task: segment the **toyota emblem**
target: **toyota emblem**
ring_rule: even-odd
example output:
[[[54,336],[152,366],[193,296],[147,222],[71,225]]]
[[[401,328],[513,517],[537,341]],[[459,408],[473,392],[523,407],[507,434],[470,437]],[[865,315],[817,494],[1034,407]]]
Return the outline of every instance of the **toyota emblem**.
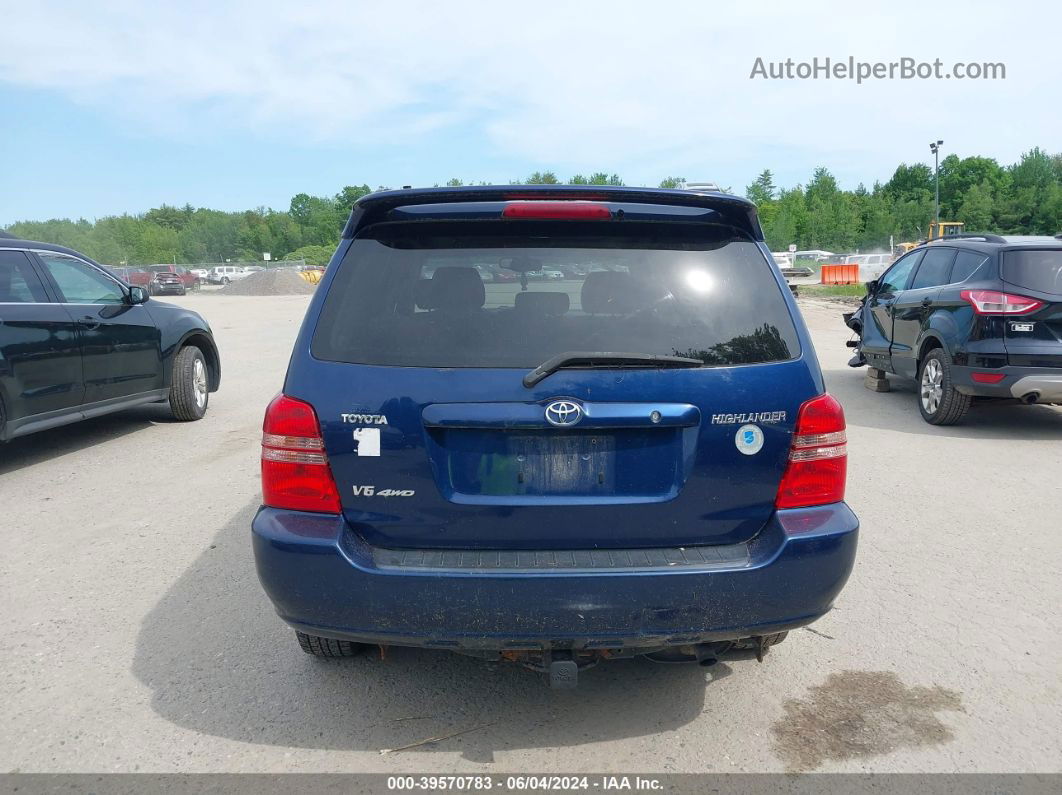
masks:
[[[559,427],[568,427],[577,424],[582,418],[584,412],[581,406],[573,401],[557,400],[547,405],[545,409],[545,418],[551,425]]]

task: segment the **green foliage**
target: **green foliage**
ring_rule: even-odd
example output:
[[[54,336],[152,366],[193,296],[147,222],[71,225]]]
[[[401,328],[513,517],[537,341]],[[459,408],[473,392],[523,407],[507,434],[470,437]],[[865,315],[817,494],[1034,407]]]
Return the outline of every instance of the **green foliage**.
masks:
[[[260,260],[263,252],[318,264],[329,261],[354,202],[371,191],[367,184],[343,187],[335,196],[295,195],[286,211],[261,208],[239,212],[163,205],[139,215],[108,216],[95,221],[60,219],[15,222],[7,230],[17,237],[66,245],[108,264],[186,263]],[[886,248],[888,243],[924,239],[933,210],[934,175],[929,165],[901,164],[886,183],[844,191],[826,168],[816,168],[807,184],[782,189],[775,185],[772,171],[764,169],[746,189],[746,195],[757,204],[767,244],[775,252],[795,243],[799,249],[824,249],[837,252]],[[1033,147],[1016,163],[1005,167],[990,158],[947,156],[940,164],[941,219],[965,221],[969,232],[1054,235],[1062,232],[1062,157]],[[566,184],[623,186],[620,175],[603,171],[572,176]],[[562,184],[553,171],[536,172],[513,184]],[[660,188],[683,188],[685,177],[668,176],[659,183]],[[484,184],[453,178],[446,185]]]
[[[800,284],[799,289],[801,296],[822,297],[851,297],[858,298],[866,295],[866,288],[864,284],[842,285],[834,285]]]
[[[581,174],[577,174],[570,179],[567,184],[576,185],[596,185],[619,186],[624,186],[624,183],[618,174],[610,174],[603,172],[595,172],[588,177]]]
[[[773,175],[769,169],[765,169],[757,178],[753,183],[746,188],[746,197],[758,205],[771,201],[774,197],[776,189],[773,182]]]
[[[658,186],[663,189],[681,189],[685,187],[686,181],[686,177],[679,177],[669,176],[662,179]]]
[[[303,260],[309,265],[327,265],[335,249],[334,247],[319,245],[307,245],[299,248],[287,254],[283,259],[288,261]]]

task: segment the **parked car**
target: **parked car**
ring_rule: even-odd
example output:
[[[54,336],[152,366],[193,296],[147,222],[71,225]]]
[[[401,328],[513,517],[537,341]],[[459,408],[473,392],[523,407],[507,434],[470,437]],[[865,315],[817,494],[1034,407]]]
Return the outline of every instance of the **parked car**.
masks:
[[[147,287],[153,278],[153,274],[143,269],[130,267],[111,267],[107,269],[114,275],[129,285]]]
[[[185,295],[187,289],[181,275],[170,271],[162,270],[151,271],[152,277],[147,286],[149,294],[153,296],[160,295]]]
[[[209,325],[199,314],[177,306],[150,300],[146,288],[122,282],[101,265],[75,251],[44,243],[3,238],[0,242],[0,382],[0,441],[142,404],[167,401],[174,418],[184,421],[201,419],[208,409],[209,394],[219,388],[221,374],[220,359]]]
[[[209,269],[201,268],[193,268],[188,270],[196,277],[198,283],[201,284],[208,281],[210,273]]]
[[[558,267],[558,268],[563,274],[564,278],[569,279],[585,279],[590,269],[580,264],[566,264]]]
[[[224,266],[216,266],[211,269],[208,281],[213,284],[227,285],[232,282],[245,278],[252,272],[242,266],[236,266],[226,265]]]
[[[859,269],[859,280],[864,282],[880,277],[893,260],[892,254],[876,253],[874,254],[862,254],[848,255],[841,264],[857,265]]]
[[[166,273],[176,275],[183,286],[185,290],[191,290],[198,289],[199,285],[199,279],[193,272],[181,266],[169,264],[160,264],[147,266],[148,271],[155,274],[164,274]],[[161,281],[172,283],[173,279],[165,279]],[[160,292],[166,292],[165,289]]]
[[[846,317],[846,323],[860,335],[850,366],[869,365],[884,374],[918,379],[918,406],[924,419],[934,425],[950,425],[960,422],[975,399],[1016,399],[1026,403],[1062,403],[1062,238],[983,235],[950,238],[918,247],[896,261],[881,278],[868,282],[868,293],[860,310]]]
[[[526,271],[526,275],[530,281],[559,281],[565,279],[563,271],[555,268],[540,268],[532,270]]]
[[[367,644],[423,646],[519,663],[548,674],[554,686],[573,686],[579,670],[600,660],[645,654],[662,661],[712,661],[731,648],[765,650],[828,612],[854,564],[858,522],[844,500],[846,459],[844,411],[825,389],[807,328],[764,243],[753,203],[732,195],[605,187],[519,187],[520,200],[507,186],[387,191],[360,198],[295,344],[283,390],[266,409],[262,454],[263,505],[252,521],[253,548],[262,585],[305,652],[322,657],[349,656]],[[490,303],[473,263],[486,247],[505,252],[512,265],[530,267],[545,252],[557,263],[594,261],[616,265],[555,289],[492,293]]]
[[[833,252],[822,250],[804,250],[794,252],[793,256],[794,260],[806,259],[810,259],[816,262],[823,262],[827,260],[831,257],[835,256]]]

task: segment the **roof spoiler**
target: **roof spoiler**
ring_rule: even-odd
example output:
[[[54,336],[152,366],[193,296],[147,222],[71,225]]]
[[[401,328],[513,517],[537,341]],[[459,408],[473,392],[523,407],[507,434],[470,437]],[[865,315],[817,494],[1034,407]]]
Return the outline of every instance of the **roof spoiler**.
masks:
[[[503,202],[515,200],[577,200],[619,203],[635,203],[716,209],[758,241],[764,240],[755,205],[747,199],[713,190],[689,189],[682,190],[602,186],[516,185],[450,188],[403,189],[371,193],[357,200],[342,233],[342,238],[353,238],[360,229],[377,220],[387,212],[398,207],[421,204]]]

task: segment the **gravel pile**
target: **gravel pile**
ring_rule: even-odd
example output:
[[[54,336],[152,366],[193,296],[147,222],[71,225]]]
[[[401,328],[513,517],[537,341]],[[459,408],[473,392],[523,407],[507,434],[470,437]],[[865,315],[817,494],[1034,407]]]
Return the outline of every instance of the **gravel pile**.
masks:
[[[226,286],[220,292],[227,295],[264,296],[302,294],[310,294],[314,292],[315,286],[309,283],[299,275],[296,271],[288,269],[276,269],[259,271]]]

